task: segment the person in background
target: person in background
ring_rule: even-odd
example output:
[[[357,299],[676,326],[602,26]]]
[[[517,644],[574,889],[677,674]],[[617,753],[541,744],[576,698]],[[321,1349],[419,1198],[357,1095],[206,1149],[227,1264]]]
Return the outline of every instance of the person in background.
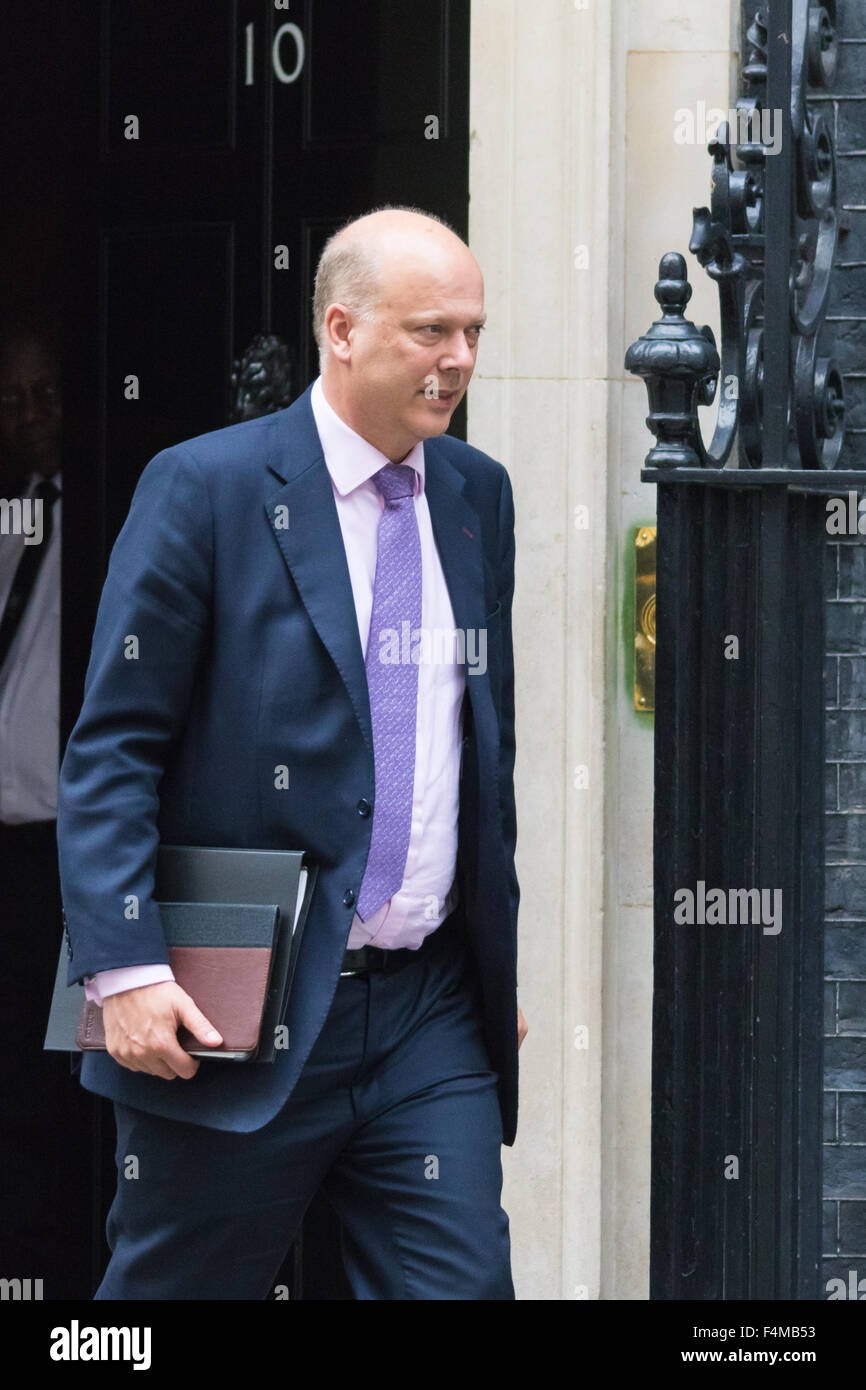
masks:
[[[82,1201],[89,1150],[86,1115],[67,1055],[41,1051],[62,933],[56,833],[59,744],[62,479],[61,474],[62,409],[58,335],[52,320],[32,314],[8,320],[0,333],[0,497],[7,504],[0,515],[0,1021],[0,1278],[42,1279],[43,1298],[86,1297],[87,1201]]]

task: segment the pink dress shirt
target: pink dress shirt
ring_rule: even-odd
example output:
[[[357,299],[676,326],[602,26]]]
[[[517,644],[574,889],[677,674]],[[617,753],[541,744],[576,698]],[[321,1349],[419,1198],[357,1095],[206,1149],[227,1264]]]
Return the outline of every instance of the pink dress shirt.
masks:
[[[419,661],[416,751],[411,829],[402,888],[365,922],[356,914],[346,943],[350,950],[368,944],[387,949],[417,948],[457,905],[456,864],[462,734],[462,706],[466,680],[456,662],[456,645],[443,634],[454,633],[454,616],[434,537],[424,486],[424,445],[420,441],[402,462],[416,470],[415,508],[422,554],[422,626],[427,633],[443,635],[429,642],[429,658]],[[362,649],[366,654],[376,565],[378,524],[385,502],[372,480],[375,473],[390,460],[350,428],[328,404],[320,376],[311,391],[311,404],[333,490],[348,565]],[[98,1003],[115,992],[175,979],[168,964],[156,964],[106,970],[85,981],[85,994]]]

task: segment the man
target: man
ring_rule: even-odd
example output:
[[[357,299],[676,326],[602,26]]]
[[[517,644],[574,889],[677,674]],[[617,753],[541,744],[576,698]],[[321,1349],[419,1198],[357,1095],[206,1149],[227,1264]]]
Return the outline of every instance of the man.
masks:
[[[0,496],[3,500],[3,524],[0,530],[0,1018],[3,1024],[0,1052],[0,1268],[2,1277],[39,1278],[47,1299],[82,1297],[87,1288],[88,1214],[79,1201],[89,1155],[88,1118],[67,1057],[41,1051],[61,934],[61,900],[57,863],[56,818],[59,741],[61,563],[61,379],[56,325],[34,306],[7,317],[0,327]]]
[[[511,486],[502,466],[444,433],[473,372],[484,317],[482,275],[468,247],[439,220],[411,209],[382,209],[346,225],[325,247],[317,272],[313,311],[322,375],[289,409],[203,436],[159,454],[144,470],[110,564],[97,620],[83,706],[64,757],[58,830],[64,902],[73,954],[69,974],[103,1002],[108,1053],[83,1058],[82,1084],[116,1101],[119,1182],[107,1229],[113,1255],[97,1298],[264,1298],[313,1194],[321,1185],[341,1217],[347,1273],[358,1299],[513,1299],[507,1217],[501,1207],[501,1143],[514,1143],[517,1099],[516,912],[512,623],[514,537]],[[287,1017],[290,1044],[272,1065],[195,1061],[176,1042],[180,1023],[209,1046],[221,1039],[172,977],[152,889],[157,842],[305,850],[320,866]],[[425,638],[448,629],[458,638],[443,660],[424,660]],[[414,658],[394,660],[393,635],[410,634]]]

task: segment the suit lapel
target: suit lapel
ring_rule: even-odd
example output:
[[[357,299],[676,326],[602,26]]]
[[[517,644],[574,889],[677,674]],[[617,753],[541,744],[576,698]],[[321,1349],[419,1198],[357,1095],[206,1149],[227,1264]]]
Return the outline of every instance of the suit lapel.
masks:
[[[425,486],[434,536],[451,602],[456,630],[466,633],[469,629],[477,632],[485,625],[485,587],[480,522],[477,514],[462,494],[465,483],[464,475],[450,463],[436,440],[425,441]],[[487,690],[488,681],[467,675],[466,683],[476,718],[479,714],[477,702],[482,686]]]
[[[266,466],[284,484],[264,503],[270,525],[305,608],[346,687],[372,761],[373,745],[367,679],[349,573],[333,489],[314,422],[309,389],[283,413],[284,429],[277,431],[279,445],[270,455]],[[432,525],[457,629],[481,628],[484,621],[484,577],[478,516],[462,495],[465,477],[450,464],[435,440],[425,441],[425,488]],[[475,705],[477,677],[466,681]]]

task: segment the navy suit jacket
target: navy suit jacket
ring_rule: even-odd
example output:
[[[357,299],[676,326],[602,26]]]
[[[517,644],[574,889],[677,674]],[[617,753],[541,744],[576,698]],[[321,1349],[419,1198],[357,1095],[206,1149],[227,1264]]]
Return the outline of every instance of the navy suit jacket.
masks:
[[[370,847],[372,817],[359,814],[359,802],[374,802],[374,758],[365,665],[336,505],[310,402],[310,388],[286,410],[194,438],[157,454],[144,469],[114,548],[97,615],[82,708],[66,749],[59,780],[58,841],[64,911],[71,947],[69,983],[101,970],[169,960],[152,884],[158,843],[306,850],[320,865],[288,1013],[289,1045],[272,1065],[202,1061],[194,1079],[169,1081],[122,1067],[106,1053],[84,1054],[80,1081],[88,1089],[145,1111],[221,1129],[249,1132],[269,1122],[289,1096],[330,1009]],[[425,441],[426,495],[457,628],[487,630],[487,671],[467,670],[457,867],[461,903],[483,995],[483,1024],[492,1065],[498,1072],[504,1143],[514,1143],[517,1110],[516,931],[519,891],[515,872],[514,727],[511,619],[514,565],[513,493],[504,467],[473,447],[448,436]],[[280,786],[279,768],[289,769],[289,787]]]

